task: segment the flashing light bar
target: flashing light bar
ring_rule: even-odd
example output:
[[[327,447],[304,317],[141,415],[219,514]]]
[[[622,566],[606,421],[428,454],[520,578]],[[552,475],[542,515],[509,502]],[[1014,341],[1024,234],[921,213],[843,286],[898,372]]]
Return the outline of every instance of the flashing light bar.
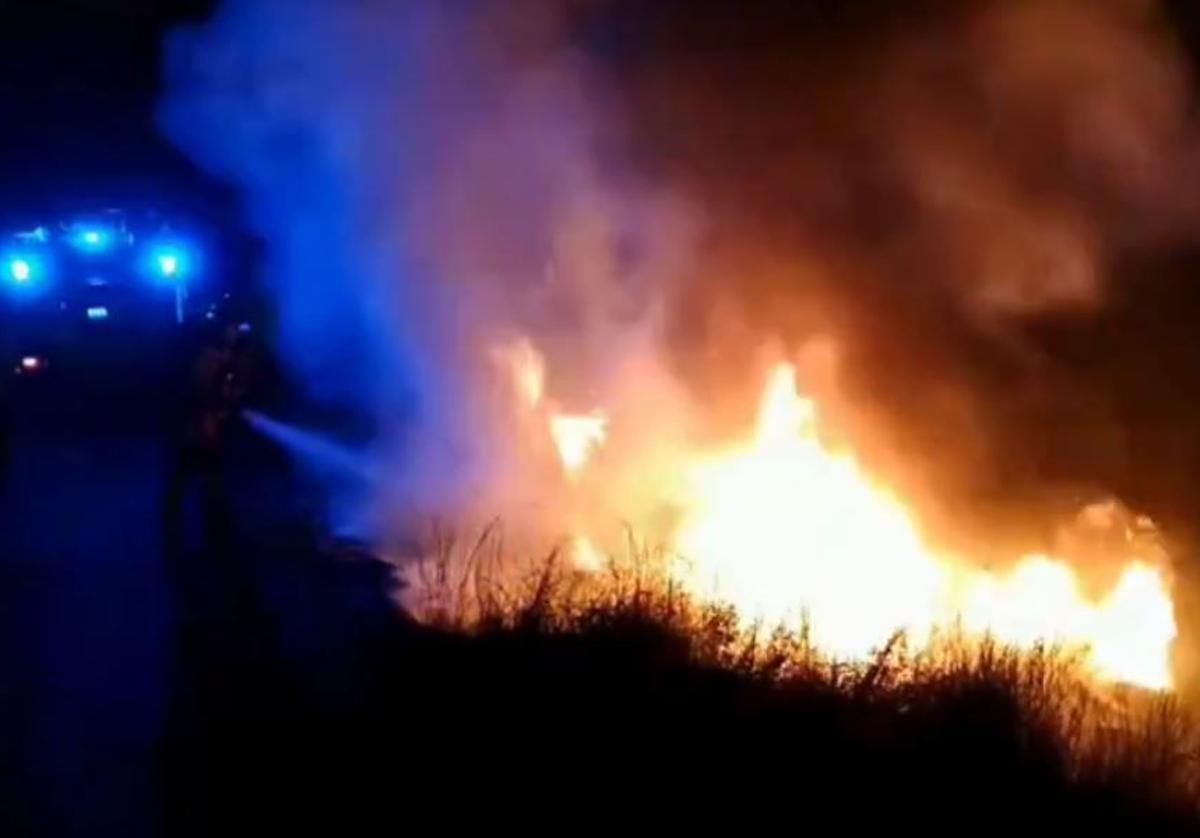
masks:
[[[161,275],[167,278],[173,278],[178,274],[180,267],[180,260],[177,254],[170,252],[159,253],[156,258],[156,262],[158,271]]]
[[[7,264],[7,272],[11,280],[18,284],[24,284],[29,282],[33,274],[33,267],[30,261],[23,258],[17,257],[9,260]]]
[[[0,281],[20,289],[27,289],[41,284],[47,276],[49,266],[46,258],[42,253],[29,250],[10,251],[0,258]]]

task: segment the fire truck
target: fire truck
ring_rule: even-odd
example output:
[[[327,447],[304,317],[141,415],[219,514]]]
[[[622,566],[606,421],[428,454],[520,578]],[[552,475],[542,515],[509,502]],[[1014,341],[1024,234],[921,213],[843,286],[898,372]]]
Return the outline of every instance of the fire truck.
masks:
[[[152,412],[162,400],[163,387],[195,356],[196,335],[228,329],[235,302],[213,255],[216,248],[204,229],[148,211],[135,214],[121,209],[104,209],[0,234],[0,453],[17,417],[36,422],[100,422],[103,416]]]

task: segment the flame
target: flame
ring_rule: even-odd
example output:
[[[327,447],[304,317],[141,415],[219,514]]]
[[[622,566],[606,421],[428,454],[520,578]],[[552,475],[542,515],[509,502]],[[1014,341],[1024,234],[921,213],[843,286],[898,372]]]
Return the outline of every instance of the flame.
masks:
[[[543,399],[545,387],[545,359],[527,338],[520,339],[494,347],[491,352],[492,361],[508,374],[515,394],[519,402],[530,409],[537,407]]]
[[[589,537],[582,535],[576,535],[571,539],[569,552],[569,556],[573,565],[576,569],[586,573],[598,573],[606,568],[608,561],[602,550]]]
[[[1170,646],[1176,632],[1171,600],[1160,572],[1138,561],[1126,566],[1113,590],[1098,604],[1090,603],[1082,596],[1078,578],[1069,565],[1044,556],[1027,557],[1006,579],[981,574],[965,597],[962,609],[962,623],[970,633],[985,633],[1021,649],[1045,641],[1087,647],[1089,665],[1099,678],[1162,690],[1172,687]]]
[[[599,411],[584,415],[555,414],[550,417],[550,432],[555,444],[562,464],[568,476],[573,479],[577,478],[595,450],[603,444],[607,434],[608,417]]]
[[[922,648],[940,631],[991,637],[1020,649],[1051,643],[1079,651],[1097,679],[1164,691],[1172,687],[1170,652],[1177,631],[1167,579],[1159,567],[1131,555],[1110,592],[1096,600],[1088,598],[1072,565],[1053,556],[1029,555],[1003,573],[987,571],[957,556],[941,554],[928,544],[912,514],[900,499],[873,481],[850,452],[829,451],[819,438],[817,405],[797,392],[795,368],[781,363],[768,376],[754,436],[742,445],[714,454],[684,453],[667,468],[681,475],[683,490],[670,492],[681,519],[669,541],[680,559],[669,568],[676,581],[699,598],[732,604],[747,622],[806,626],[811,642],[824,653],[843,660],[865,660],[900,632],[912,647]],[[547,429],[575,500],[589,505],[599,487],[579,482],[596,451],[608,440],[609,416],[600,410],[582,414],[563,413],[545,391],[546,360],[527,339],[500,346],[492,356],[508,375],[517,402],[535,418],[534,427]],[[572,526],[568,552],[575,569],[592,574],[608,566],[602,549]],[[630,462],[637,485],[660,485],[655,468],[642,455]],[[1099,526],[1112,517],[1113,509],[1097,507],[1083,512]]]
[[[917,647],[927,642],[936,629],[960,627],[972,635],[986,634],[1023,649],[1044,641],[1084,649],[1086,663],[1098,678],[1160,690],[1171,687],[1170,647],[1177,630],[1166,580],[1158,569],[1137,560],[1129,562],[1112,591],[1099,602],[1088,602],[1070,565],[1050,557],[1030,555],[1005,576],[990,573],[930,549],[903,503],[871,481],[851,455],[827,451],[816,436],[816,405],[797,394],[794,368],[780,364],[769,377],[755,437],[745,446],[697,461],[689,470],[686,510],[674,544],[683,558],[675,573],[694,594],[730,602],[748,619],[795,625],[805,619],[813,643],[828,654],[849,660],[864,659],[900,631]]]
[[[526,337],[492,347],[491,360],[507,377],[518,405],[542,421],[546,421],[560,461],[568,478],[576,479],[593,454],[604,442],[607,436],[608,416],[598,410],[587,414],[571,414],[557,411],[554,402],[546,397],[546,359]]]
[[[863,658],[903,626],[919,640],[932,630],[943,573],[924,548],[912,522],[899,502],[874,489],[851,459],[828,454],[814,437],[815,406],[796,395],[792,368],[780,367],[771,376],[761,410],[757,435],[749,446],[699,462],[691,469],[689,507],[675,544],[688,563],[683,579],[695,592],[729,601],[749,618],[785,623],[807,618],[814,643],[829,653],[844,658]]]

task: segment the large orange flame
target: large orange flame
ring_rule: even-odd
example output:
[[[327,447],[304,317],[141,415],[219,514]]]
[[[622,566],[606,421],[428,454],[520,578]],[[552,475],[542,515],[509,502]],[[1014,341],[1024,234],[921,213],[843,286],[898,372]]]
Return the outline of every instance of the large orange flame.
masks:
[[[783,364],[772,372],[761,409],[757,433],[747,445],[697,462],[691,470],[686,514],[674,545],[683,557],[678,575],[697,594],[730,602],[747,618],[795,625],[805,619],[813,642],[823,651],[844,659],[863,659],[899,631],[919,647],[939,628],[990,636],[1020,648],[1043,642],[1081,648],[1096,677],[1158,690],[1171,687],[1170,647],[1176,631],[1171,599],[1161,571],[1133,557],[1111,592],[1097,603],[1086,600],[1071,565],[1046,556],[1027,556],[1009,574],[995,575],[930,550],[902,502],[873,484],[850,454],[830,454],[816,437],[816,407],[797,393],[793,368]]]
[[[545,359],[525,340],[496,356],[512,380],[517,399],[551,441],[576,502],[566,517],[573,557],[579,570],[593,572],[605,567],[604,553],[578,524],[580,507],[619,506],[635,486],[642,502],[672,507],[681,513],[667,544],[678,558],[668,572],[695,597],[731,604],[748,623],[806,627],[811,641],[820,651],[843,660],[864,660],[900,632],[918,650],[940,633],[992,638],[1021,649],[1051,643],[1078,651],[1096,679],[1160,690],[1172,688],[1171,647],[1177,632],[1168,582],[1158,555],[1128,557],[1110,591],[1097,598],[1087,596],[1072,564],[1054,556],[1030,554],[1000,573],[932,548],[906,504],[874,481],[850,452],[830,451],[818,436],[818,407],[798,392],[794,367],[780,363],[770,373],[760,407],[756,431],[748,441],[719,453],[696,453],[681,444],[678,451],[624,455],[605,464],[611,479],[615,464],[624,481],[588,480],[594,453],[608,441],[610,419],[607,413],[566,414],[544,394]]]

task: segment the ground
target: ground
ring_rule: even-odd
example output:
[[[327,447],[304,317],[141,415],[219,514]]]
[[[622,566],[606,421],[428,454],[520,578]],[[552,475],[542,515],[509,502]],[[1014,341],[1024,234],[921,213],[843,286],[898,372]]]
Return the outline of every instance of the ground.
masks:
[[[151,835],[156,751],[165,712],[166,678],[173,612],[161,551],[160,504],[165,455],[160,441],[142,436],[63,439],[37,436],[21,440],[13,449],[0,496],[0,655],[6,663],[3,680],[5,758],[16,775],[18,794],[8,802],[19,822],[92,828],[103,827],[93,834]]]
[[[170,540],[166,508],[179,439],[168,406],[178,391],[160,376],[147,378],[134,387],[113,387],[72,405],[60,392],[23,395],[10,405],[11,430],[0,476],[0,662],[0,824],[16,824],[16,834],[144,836],[161,834],[176,742],[210,710],[206,696],[228,672],[215,672],[207,661],[245,658],[262,672],[273,660],[310,658],[339,637],[323,620],[311,573],[316,538],[308,526],[307,490],[283,456],[246,432],[239,433],[218,479],[237,523],[226,560],[240,565],[233,574],[206,554],[199,481],[187,480],[179,535]],[[381,586],[372,607],[391,609]],[[248,591],[247,603],[234,601]]]

